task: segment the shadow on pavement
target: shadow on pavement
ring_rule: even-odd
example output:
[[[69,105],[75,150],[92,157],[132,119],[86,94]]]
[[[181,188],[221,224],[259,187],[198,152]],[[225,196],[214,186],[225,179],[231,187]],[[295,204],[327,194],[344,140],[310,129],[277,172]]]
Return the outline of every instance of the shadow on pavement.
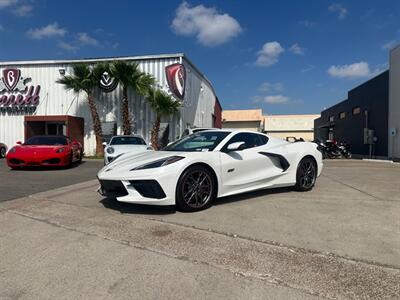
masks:
[[[118,211],[123,214],[132,214],[155,215],[160,215],[173,214],[177,212],[174,206],[167,206],[145,205],[128,203],[120,202],[115,199],[111,198],[105,198],[99,201],[106,208]]]
[[[123,214],[132,214],[155,215],[160,215],[173,214],[177,212],[174,206],[167,206],[147,205],[119,202],[115,199],[111,198],[103,198],[100,202],[104,207],[118,211]],[[274,194],[294,192],[291,187],[285,188],[267,189],[249,192],[237,195],[219,198],[212,204],[216,206],[220,205],[227,204],[239,201],[249,200],[255,198],[261,197]]]

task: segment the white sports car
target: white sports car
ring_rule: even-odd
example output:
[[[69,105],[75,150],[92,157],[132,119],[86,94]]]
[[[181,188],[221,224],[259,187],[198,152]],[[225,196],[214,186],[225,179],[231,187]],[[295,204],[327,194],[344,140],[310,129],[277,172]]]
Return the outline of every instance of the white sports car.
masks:
[[[106,165],[112,161],[117,157],[122,154],[127,153],[138,153],[143,152],[147,150],[151,150],[152,148],[148,146],[143,138],[139,135],[122,135],[118,136],[113,136],[108,144],[103,142],[104,150],[104,164]]]
[[[185,137],[170,145],[162,151],[149,151],[139,154],[124,154],[102,169],[97,175],[101,185],[99,191],[103,196],[113,197],[122,202],[161,205],[176,205],[181,211],[197,211],[209,207],[216,198],[261,189],[292,186],[299,191],[311,190],[321,172],[323,166],[321,153],[317,149],[317,145],[309,142],[291,143],[259,133],[247,131],[235,131],[222,129],[202,131]]]

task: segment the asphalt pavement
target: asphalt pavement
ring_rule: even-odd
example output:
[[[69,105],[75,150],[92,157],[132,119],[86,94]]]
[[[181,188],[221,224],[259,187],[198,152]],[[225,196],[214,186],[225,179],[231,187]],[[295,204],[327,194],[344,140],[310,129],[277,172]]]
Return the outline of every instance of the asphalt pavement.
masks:
[[[31,195],[37,193],[90,180],[95,179],[97,173],[103,166],[103,160],[94,159],[84,160],[80,163],[75,164],[70,168],[31,168],[19,170],[12,170],[8,168],[5,159],[0,159],[0,202]]]

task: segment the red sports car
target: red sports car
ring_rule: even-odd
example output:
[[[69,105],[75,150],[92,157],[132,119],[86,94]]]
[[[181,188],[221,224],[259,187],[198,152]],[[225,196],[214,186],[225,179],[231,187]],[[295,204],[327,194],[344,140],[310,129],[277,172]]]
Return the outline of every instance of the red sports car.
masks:
[[[17,141],[17,145],[9,150],[6,156],[8,166],[13,169],[32,166],[47,166],[62,167],[69,166],[74,162],[82,160],[83,154],[83,146],[77,141],[71,141],[68,137],[62,136],[35,136],[30,138],[23,144]]]

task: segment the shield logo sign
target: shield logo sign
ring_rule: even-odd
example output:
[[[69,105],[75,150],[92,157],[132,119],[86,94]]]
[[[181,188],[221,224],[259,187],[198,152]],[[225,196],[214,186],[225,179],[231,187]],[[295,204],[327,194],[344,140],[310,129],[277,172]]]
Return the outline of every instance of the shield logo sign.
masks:
[[[165,67],[167,81],[169,86],[170,91],[175,95],[178,99],[183,100],[185,94],[186,76],[186,72],[185,68],[183,64],[176,63]]]
[[[20,79],[20,74],[21,74],[19,69],[4,69],[3,72],[3,81],[5,85],[9,91],[13,91]]]

